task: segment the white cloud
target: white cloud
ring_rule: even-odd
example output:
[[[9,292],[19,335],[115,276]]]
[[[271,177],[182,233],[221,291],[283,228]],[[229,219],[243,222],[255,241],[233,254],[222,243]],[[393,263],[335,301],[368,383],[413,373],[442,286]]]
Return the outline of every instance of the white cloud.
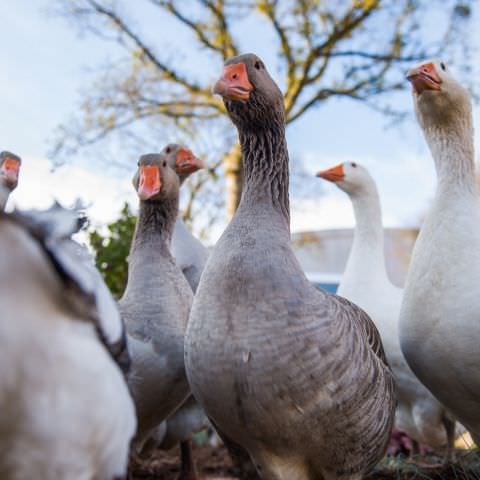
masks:
[[[355,162],[367,168],[377,183],[382,207],[384,225],[388,227],[417,225],[427,209],[434,194],[436,182],[436,176],[433,162],[426,148],[416,152],[414,148],[407,148],[403,151],[396,151],[388,158],[382,159],[365,156],[326,156],[319,152],[307,152],[303,158],[307,169],[312,172],[344,162]],[[292,231],[309,230],[315,230],[321,228],[337,228],[352,227],[354,223],[353,211],[347,195],[339,190],[332,184],[324,183],[322,195],[315,199],[301,200],[292,199]]]
[[[348,198],[344,195],[345,199],[335,194],[327,194],[316,199],[300,200],[292,200],[291,225],[292,232],[305,231],[310,231],[331,228],[345,228],[353,226],[354,222],[353,212]]]
[[[22,161],[22,166],[18,187],[12,194],[9,201],[9,208],[15,205],[21,208],[47,208],[55,199],[64,205],[71,205],[79,198],[87,207],[87,213],[94,223],[102,224],[114,220],[117,216],[125,201],[136,206],[136,196],[131,183],[127,180],[112,177],[101,168],[92,165],[89,169],[74,165],[65,165],[52,172],[52,162],[45,158],[24,157]]]

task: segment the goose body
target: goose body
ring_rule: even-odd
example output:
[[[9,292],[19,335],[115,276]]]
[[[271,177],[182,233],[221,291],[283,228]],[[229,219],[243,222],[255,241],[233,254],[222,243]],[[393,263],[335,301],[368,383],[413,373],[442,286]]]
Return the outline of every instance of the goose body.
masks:
[[[202,409],[195,400],[193,396],[190,395],[176,412],[160,425],[152,434],[150,448],[159,448],[163,450],[168,450],[183,442],[188,442],[191,438],[193,434],[200,431],[210,424]]]
[[[354,210],[356,223],[352,248],[337,293],[358,305],[372,318],[380,333],[387,358],[394,374],[398,401],[395,424],[397,428],[407,433],[411,438],[434,447],[453,446],[454,434],[454,422],[440,403],[417,378],[408,365],[400,348],[398,325],[403,291],[392,284],[386,271],[384,249],[384,234],[382,225],[380,200],[375,182],[365,167],[353,162],[342,164],[318,173],[320,177],[333,182],[339,188],[348,194]]]
[[[475,178],[471,102],[468,92],[454,79],[442,62],[426,62],[408,73],[413,85],[415,110],[434,159],[438,178],[437,190],[432,206],[425,219],[415,246],[405,288],[405,293],[400,316],[400,337],[402,350],[412,370],[429,389],[477,439],[480,432],[480,352],[476,341],[480,335],[480,324],[478,320],[480,304],[476,289],[480,281],[480,203]]]
[[[94,289],[95,280],[77,259],[71,255],[69,238],[60,238],[48,231],[44,230],[35,213],[32,217],[0,215],[0,243],[8,255],[3,255],[0,261],[0,303],[2,311],[0,322],[0,361],[2,365],[0,376],[0,477],[5,480],[50,479],[82,480],[123,478],[126,472],[129,446],[136,427],[134,407],[121,371],[113,360],[109,341],[119,341],[113,335],[113,328],[108,334],[103,331],[100,311]]]
[[[194,293],[195,293],[200,281],[200,278],[208,258],[208,250],[188,229],[180,215],[176,220],[172,238],[172,253]]]
[[[256,56],[247,55],[228,60],[222,78],[214,88],[223,95],[228,112],[238,127],[244,162],[245,182],[241,203],[234,217],[215,247],[204,270],[194,301],[187,331],[185,349],[187,374],[195,397],[222,433],[247,450],[262,477],[268,480],[358,479],[382,457],[385,451],[393,421],[394,401],[393,379],[384,356],[378,333],[366,314],[350,302],[314,288],[306,278],[290,247],[288,199],[288,155],[284,133],[284,116],[282,95]]]
[[[184,336],[193,295],[188,284],[170,252],[171,235],[178,210],[178,178],[161,155],[142,155],[139,164],[139,169],[134,179],[134,183],[140,198],[140,209],[130,255],[127,287],[119,304],[121,313],[126,325],[128,344],[132,359],[132,365],[128,380],[137,410],[138,427],[135,445],[137,450],[141,450],[143,443],[154,429],[180,406],[190,392],[185,373],[183,355]]]

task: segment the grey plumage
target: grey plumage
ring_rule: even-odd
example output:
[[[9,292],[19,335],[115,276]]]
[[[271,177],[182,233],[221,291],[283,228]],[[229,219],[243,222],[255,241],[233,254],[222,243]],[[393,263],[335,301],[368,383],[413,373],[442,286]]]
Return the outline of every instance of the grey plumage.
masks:
[[[196,238],[195,238],[187,228],[183,220],[179,216],[175,223],[172,239],[172,253],[176,261],[177,265],[181,268],[182,272],[190,285],[193,291],[196,292],[202,273],[208,258],[208,249]]]
[[[195,293],[197,288],[205,265],[208,258],[208,251],[201,241],[190,232],[182,218],[181,213],[177,217],[173,231],[171,249],[176,262]],[[161,154],[165,156],[170,167],[177,172],[181,187],[192,172],[204,167],[203,163],[190,150],[183,146],[175,143],[171,143],[164,147]]]
[[[247,100],[237,101],[234,96],[246,94],[245,84],[230,90],[222,90],[228,112],[238,129],[243,156],[245,179],[241,203],[232,221],[216,245],[204,270],[191,312],[185,343],[186,368],[193,394],[222,432],[248,450],[262,477],[268,480],[358,479],[384,455],[392,425],[395,405],[393,378],[385,359],[379,335],[372,321],[362,310],[346,300],[316,289],[307,280],[289,244],[288,157],[284,131],[283,97],[257,56],[247,55],[227,61],[227,66],[244,63],[252,89]],[[242,77],[242,73],[228,77],[228,67],[222,79]]]
[[[138,422],[137,447],[141,447],[149,432],[172,413],[185,399],[189,393],[189,388],[185,375],[183,356],[184,335],[193,296],[191,289],[170,253],[171,236],[178,209],[178,195],[179,183],[175,172],[165,163],[161,155],[149,155],[141,158],[140,164],[159,167],[162,187],[158,195],[140,202],[140,210],[130,255],[127,288],[119,304],[122,316],[126,324],[128,342],[132,360],[132,367],[128,382],[136,405]],[[138,173],[133,183],[138,187]]]

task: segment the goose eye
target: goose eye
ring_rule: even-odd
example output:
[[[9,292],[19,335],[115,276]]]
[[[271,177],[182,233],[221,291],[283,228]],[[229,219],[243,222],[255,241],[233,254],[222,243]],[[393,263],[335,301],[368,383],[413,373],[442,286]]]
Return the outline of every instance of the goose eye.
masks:
[[[261,62],[257,61],[256,63],[255,61],[254,67],[258,70],[262,69],[261,68]]]
[[[351,166],[355,168],[357,167],[357,164],[355,162],[351,162]]]
[[[440,65],[442,69],[442,70],[446,71],[446,67],[444,63],[442,63],[444,62],[440,63]]]
[[[171,151],[171,148],[169,147],[166,148],[166,152],[168,155]]]

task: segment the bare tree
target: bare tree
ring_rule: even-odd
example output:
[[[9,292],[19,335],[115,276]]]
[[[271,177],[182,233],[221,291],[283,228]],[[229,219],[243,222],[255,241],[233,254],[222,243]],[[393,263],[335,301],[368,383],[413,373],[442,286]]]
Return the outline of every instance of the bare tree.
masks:
[[[104,69],[97,83],[83,93],[82,114],[59,128],[54,154],[61,156],[112,137],[118,139],[151,137],[150,127],[157,130],[156,141],[173,127],[187,138],[197,139],[200,132],[208,132],[214,129],[225,131],[225,111],[221,100],[211,94],[211,78],[189,69],[185,62],[177,61],[165,46],[149,41],[149,33],[136,22],[134,13],[126,7],[147,8],[161,20],[174,21],[195,40],[191,45],[175,44],[176,54],[191,48],[208,63],[220,62],[242,51],[241,32],[242,20],[253,18],[259,27],[271,33],[276,42],[277,61],[283,84],[285,107],[289,124],[332,97],[343,97],[361,102],[386,114],[392,114],[387,94],[405,88],[404,71],[409,63],[429,57],[448,54],[448,47],[458,47],[463,31],[458,27],[471,16],[474,0],[161,0],[137,0],[133,3],[122,0],[57,0],[62,13],[83,31],[107,41],[116,41],[122,54]],[[221,161],[215,161],[209,174],[221,178],[218,166],[223,165],[227,195],[227,212],[231,217],[237,206],[241,195],[242,173],[241,155],[230,128],[220,144],[210,149]],[[192,186],[191,199],[202,188],[204,177],[200,177]],[[435,29],[429,21],[431,15],[435,15]]]

